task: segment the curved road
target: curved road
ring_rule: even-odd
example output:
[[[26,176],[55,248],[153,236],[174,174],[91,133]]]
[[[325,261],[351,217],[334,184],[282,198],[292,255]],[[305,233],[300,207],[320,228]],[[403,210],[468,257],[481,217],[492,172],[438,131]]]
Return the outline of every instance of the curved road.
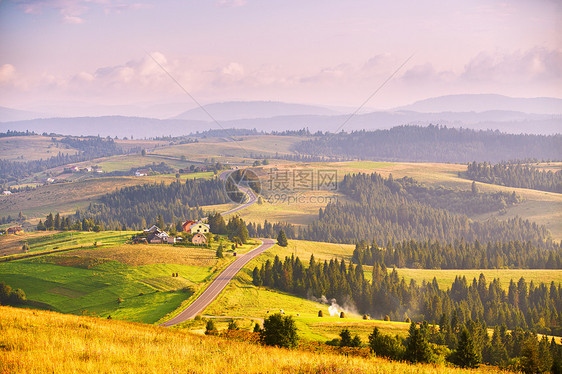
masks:
[[[236,212],[245,208],[257,202],[257,197],[255,193],[251,188],[238,185],[238,189],[244,193],[248,196],[248,201],[230,210],[221,213],[222,216],[232,213]],[[222,172],[219,176],[221,180],[225,181],[228,177],[234,170]]]
[[[163,326],[172,326],[193,318],[204,310],[220,293],[239,271],[251,260],[266,250],[272,247],[276,242],[272,239],[263,239],[261,245],[257,248],[241,256],[227,267],[205,290],[199,297],[177,316],[161,324]]]
[[[262,244],[253,250],[240,256],[218,275],[196,300],[191,303],[188,307],[175,317],[161,324],[161,326],[172,326],[193,318],[204,310],[222,291],[240,270],[250,261],[271,247],[276,243],[273,239],[261,239]],[[239,186],[237,187],[248,196],[248,201],[235,208],[222,213],[220,215],[226,215],[243,209],[253,204],[257,201],[257,197],[254,191],[247,187]],[[227,171],[220,174],[219,178],[224,181],[232,171]]]

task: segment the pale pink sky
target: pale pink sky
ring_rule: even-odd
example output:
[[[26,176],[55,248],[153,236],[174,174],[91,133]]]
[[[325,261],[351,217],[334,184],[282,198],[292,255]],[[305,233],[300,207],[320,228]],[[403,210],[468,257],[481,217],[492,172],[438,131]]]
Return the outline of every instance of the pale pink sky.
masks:
[[[558,1],[483,1],[292,1],[239,0],[195,1],[165,0],[161,1],[77,0],[11,1],[0,1],[0,106],[28,109],[66,104],[87,105],[119,105],[139,103],[185,102],[188,107],[193,103],[146,53],[151,54],[201,103],[235,100],[265,100],[357,107],[399,66],[410,56],[415,55],[402,70],[368,103],[368,107],[387,108],[434,96],[464,93],[494,93],[517,97],[562,96],[562,7]]]

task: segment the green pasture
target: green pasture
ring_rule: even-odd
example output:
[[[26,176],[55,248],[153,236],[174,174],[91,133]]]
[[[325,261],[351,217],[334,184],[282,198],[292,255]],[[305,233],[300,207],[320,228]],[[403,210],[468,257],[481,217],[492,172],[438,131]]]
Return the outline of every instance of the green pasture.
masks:
[[[110,260],[82,258],[68,267],[69,257],[52,255],[33,259],[16,261],[0,264],[0,279],[14,288],[20,288],[24,290],[29,300],[63,313],[78,314],[91,314],[103,317],[110,316],[117,319],[147,323],[153,323],[175,309],[204,283],[210,281],[214,273],[213,267],[199,267],[186,265],[164,264],[143,265],[134,267]],[[172,277],[172,273],[178,273],[179,277]]]

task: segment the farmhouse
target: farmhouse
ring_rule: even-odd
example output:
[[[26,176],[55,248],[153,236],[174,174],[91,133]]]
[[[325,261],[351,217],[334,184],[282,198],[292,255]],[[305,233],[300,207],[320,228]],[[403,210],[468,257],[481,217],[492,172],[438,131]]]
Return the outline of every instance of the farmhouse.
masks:
[[[23,228],[19,226],[15,226],[7,229],[7,233],[10,234],[16,234],[20,232],[23,232]]]
[[[190,231],[192,234],[201,233],[206,233],[210,232],[210,226],[200,221],[199,222],[195,224],[190,227]]]
[[[154,225],[149,228],[150,229],[145,229],[144,232],[147,233],[151,234],[156,233],[161,233],[162,231],[158,226]]]
[[[186,222],[182,224],[183,231],[186,232],[190,232],[190,228],[197,223],[197,221],[187,220]]]
[[[201,245],[209,243],[208,242],[206,236],[200,233],[198,233],[193,236],[192,241],[193,244]]]
[[[169,236],[166,232],[160,231],[162,232],[155,232],[148,235],[148,242],[154,244],[168,243],[170,237]],[[175,242],[175,241],[176,240],[172,241]]]

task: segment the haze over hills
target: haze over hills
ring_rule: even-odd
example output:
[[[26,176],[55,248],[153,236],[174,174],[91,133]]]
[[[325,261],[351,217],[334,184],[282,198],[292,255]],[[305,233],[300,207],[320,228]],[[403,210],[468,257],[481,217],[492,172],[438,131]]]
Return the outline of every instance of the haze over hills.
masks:
[[[398,110],[406,110],[420,112],[467,112],[504,111],[514,111],[526,113],[545,114],[562,114],[562,99],[545,97],[533,98],[517,98],[494,94],[462,94],[458,95],[449,95],[426,99],[418,101],[412,104],[396,108]]]
[[[236,101],[234,102],[228,102],[209,104],[203,106],[204,110],[200,108],[195,108],[182,113],[172,118],[183,119],[192,120],[209,121],[210,117],[205,111],[211,114],[216,120],[221,121],[261,118],[268,118],[280,116],[320,115],[325,116],[339,114],[339,113],[323,107],[317,106],[298,104],[268,101]]]
[[[0,106],[0,121],[2,122],[17,121],[21,121],[39,118],[45,117],[46,116],[39,113],[28,111],[21,110]]]
[[[143,138],[148,137],[179,136],[211,129],[233,128],[271,131],[298,130],[306,127],[311,131],[343,131],[388,129],[395,126],[412,124],[417,125],[435,124],[476,129],[491,129],[509,133],[550,134],[560,133],[562,126],[562,99],[552,98],[514,98],[498,95],[452,95],[424,100],[393,110],[372,112],[353,116],[318,106],[262,101],[214,103],[204,107],[218,123],[215,123],[203,109],[199,108],[189,110],[169,119],[148,118],[140,116],[121,116],[117,115],[94,117],[51,118],[20,120],[16,119],[19,111],[6,108],[0,110],[1,125],[2,131],[10,130],[43,132],[73,135],[93,135]],[[178,105],[165,106],[161,107],[168,111]]]

